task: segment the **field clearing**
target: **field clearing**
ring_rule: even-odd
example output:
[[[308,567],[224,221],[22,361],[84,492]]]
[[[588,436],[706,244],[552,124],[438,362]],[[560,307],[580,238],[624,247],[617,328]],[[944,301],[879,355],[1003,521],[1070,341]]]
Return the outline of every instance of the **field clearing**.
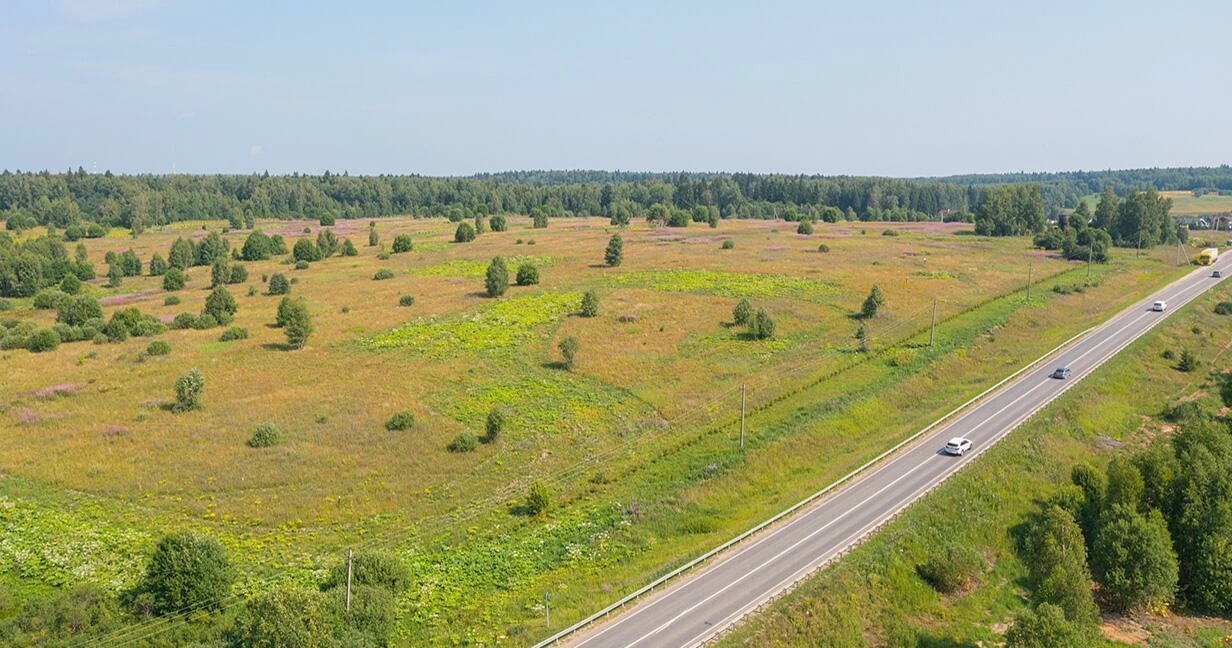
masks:
[[[1195,197],[1192,191],[1185,190],[1181,191],[1159,191],[1160,195],[1172,200],[1172,207],[1169,213],[1173,216],[1199,216],[1217,214],[1226,216],[1232,214],[1232,195],[1219,195],[1215,193],[1209,193],[1199,197]],[[1099,201],[1100,194],[1091,194],[1081,198],[1093,213]]]
[[[655,229],[641,222],[623,231],[626,259],[618,269],[600,266],[611,227],[601,219],[553,221],[548,229],[532,229],[527,218],[510,217],[510,229],[457,245],[445,220],[381,219],[375,222],[382,242],[410,232],[416,249],[381,261],[366,243],[366,221],[341,223],[332,229],[356,242],[360,256],[330,258],[298,271],[278,260],[248,263],[249,282],[232,287],[249,340],[218,343],[218,331],[166,331],[172,354],[137,360],[148,339],[101,345],[74,342],[49,353],[0,352],[5,381],[0,390],[0,525],[0,564],[32,583],[100,582],[116,588],[131,583],[148,548],[166,531],[193,527],[221,538],[254,588],[262,578],[308,580],[348,546],[389,546],[413,565],[419,585],[403,602],[398,636],[411,643],[525,643],[540,633],[534,601],[553,591],[553,617],[575,618],[852,467],[1132,297],[1177,275],[1166,250],[1093,268],[1098,286],[1064,296],[1049,288],[1084,282],[1086,267],[1029,248],[1028,240],[975,238],[964,225],[890,225],[900,236],[881,236],[884,224],[819,225],[815,236],[797,236],[792,222],[725,221],[717,228]],[[164,306],[158,277],[129,278],[116,290],[92,281],[92,294],[126,300],[160,318],[201,310],[210,269],[193,267],[178,306]],[[265,296],[261,278],[276,271],[296,280],[291,294],[307,298],[317,330],[303,351],[282,351],[283,333],[271,327],[278,298]],[[542,284],[518,287],[496,300],[481,297],[483,268],[494,255],[531,258],[541,266]],[[148,232],[135,240],[111,237],[86,243],[92,260],[132,247],[144,261],[180,236],[205,237],[202,223]],[[175,379],[194,366],[206,375],[205,409],[177,416],[163,410]],[[774,340],[750,341],[728,323],[739,296],[770,312],[778,326]],[[466,454],[444,448],[463,429],[481,434],[485,416],[496,405],[510,412],[501,440]],[[869,323],[874,354],[856,351],[854,314],[874,282],[888,295],[885,310]],[[551,484],[558,502],[546,520],[509,514],[533,478]],[[749,388],[750,452],[733,452],[731,426],[741,383]],[[243,444],[256,426],[269,421],[283,429],[285,443],[257,451]],[[572,334],[582,343],[575,371],[561,370],[555,343]],[[316,237],[315,222],[262,222],[265,232]],[[600,316],[576,317],[576,301],[587,288],[600,291]],[[9,316],[50,324],[53,315],[18,299]],[[406,409],[417,417],[412,430],[391,433],[382,426],[393,412]],[[937,299],[938,345],[929,351],[926,332]],[[1030,306],[1022,298],[1029,271],[1035,282]],[[38,396],[56,384],[71,386],[63,396]],[[395,279],[372,281],[379,268],[394,270]],[[398,307],[401,294],[416,297],[411,307]],[[247,232],[226,234],[235,248]]]

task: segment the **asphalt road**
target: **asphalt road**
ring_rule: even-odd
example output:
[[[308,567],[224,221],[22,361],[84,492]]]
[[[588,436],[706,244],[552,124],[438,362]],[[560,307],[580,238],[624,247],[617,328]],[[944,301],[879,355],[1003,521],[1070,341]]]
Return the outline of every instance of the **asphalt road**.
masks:
[[[1232,252],[1212,267],[1202,267],[1118,314],[1085,337],[1003,387],[805,511],[735,547],[695,574],[686,577],[657,595],[632,605],[623,613],[574,636],[571,645],[586,648],[695,646],[705,641],[852,546],[1000,439],[1179,307],[1221,281],[1210,276],[1213,267],[1232,273]],[[941,449],[952,436],[972,439],[973,448],[962,458],[941,454]],[[1060,365],[1072,368],[1070,378],[1061,380],[1048,377]],[[1165,300],[1169,307],[1163,314],[1149,310],[1154,300]]]

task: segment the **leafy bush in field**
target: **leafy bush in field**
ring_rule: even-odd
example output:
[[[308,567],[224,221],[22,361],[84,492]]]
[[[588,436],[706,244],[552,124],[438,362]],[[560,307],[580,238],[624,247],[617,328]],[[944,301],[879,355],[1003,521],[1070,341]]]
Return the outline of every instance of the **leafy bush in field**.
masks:
[[[758,309],[748,324],[748,332],[751,337],[758,340],[764,340],[773,338],[775,334],[775,323],[765,310]]]
[[[504,411],[498,408],[494,408],[489,411],[485,424],[486,436],[481,440],[485,443],[491,443],[496,441],[503,430],[506,421],[506,417]]]
[[[823,243],[818,246],[818,251],[821,253],[829,253],[830,251],[830,247],[826,244]]]
[[[0,312],[12,310],[13,309],[13,305],[11,301],[4,299],[0,299]]]
[[[60,336],[53,330],[49,328],[42,328],[31,335],[27,343],[27,348],[32,352],[39,353],[53,350],[57,348],[61,342]]]
[[[410,295],[402,295],[399,299],[399,306],[403,307],[407,307],[412,306],[415,302],[414,296]]]
[[[410,572],[404,563],[394,554],[381,551],[361,550],[354,554],[352,560],[352,584],[380,588],[392,594],[399,594],[406,590],[410,583]],[[346,586],[346,563],[343,559],[332,569],[323,584],[324,589],[331,589]]]
[[[1071,513],[1057,505],[1052,505],[1031,525],[1024,543],[1024,556],[1035,591],[1034,598],[1037,602],[1055,605],[1062,609],[1066,618],[1083,627],[1095,628],[1100,620],[1099,612],[1092,595],[1092,579],[1089,568],[1082,530]]]
[[[246,339],[249,337],[248,330],[242,327],[230,327],[223,332],[220,336],[219,341],[224,342]]]
[[[339,251],[340,247],[340,243],[336,235],[331,230],[324,230],[319,232],[315,244],[317,252],[317,259],[325,259],[333,255]]]
[[[730,239],[725,239],[721,244],[721,249],[726,250],[733,249],[735,245],[734,240]]]
[[[346,237],[342,244],[341,251],[341,255],[345,257],[354,257],[359,255],[358,250],[350,239]]]
[[[1196,355],[1187,349],[1182,351],[1177,367],[1177,369],[1183,372],[1191,372],[1197,369],[1199,361]]]
[[[59,285],[60,290],[67,295],[77,295],[81,290],[82,284],[79,278],[74,274],[69,273],[64,276]]]
[[[206,330],[214,328],[220,325],[220,322],[211,314],[205,313],[196,318],[193,327],[198,330]]]
[[[91,319],[103,317],[103,311],[97,300],[87,295],[71,295],[61,300],[57,310],[56,320],[72,326],[81,325]]]
[[[887,229],[882,231],[881,236],[896,237],[900,235],[900,232],[897,230],[891,229]]]
[[[404,233],[396,235],[392,246],[392,252],[395,254],[411,252],[413,249],[413,242],[411,236]]]
[[[322,592],[294,586],[280,586],[260,592],[247,601],[236,617],[233,626],[227,633],[227,645],[232,648],[264,647],[333,648],[341,644],[336,637],[342,632],[343,620],[335,602]]]
[[[184,312],[176,315],[172,323],[171,327],[175,329],[191,329],[196,328],[197,318],[196,314]]]
[[[503,258],[498,256],[493,259],[488,268],[485,275],[485,289],[488,297],[498,297],[502,295],[507,291],[509,284],[509,276],[508,269]]]
[[[1111,508],[1101,516],[1100,525],[1091,553],[1093,569],[1102,586],[1102,591],[1115,606],[1122,610],[1155,609],[1171,604],[1174,598],[1178,582],[1178,563],[1164,518],[1158,510],[1151,510],[1146,516],[1123,504]]]
[[[246,282],[248,279],[248,273],[246,268],[240,264],[233,264],[230,269],[230,273],[226,283],[233,284],[238,284]]]
[[[335,225],[335,215],[327,213],[320,216],[319,221],[320,226],[331,226]]]
[[[47,289],[39,292],[35,295],[32,301],[32,305],[35,309],[46,310],[52,310],[57,309],[59,305],[68,295],[58,289]]]
[[[1054,648],[1063,647],[1079,648],[1090,644],[1078,627],[1067,619],[1060,608],[1051,604],[1045,603],[1040,605],[1034,610],[1028,610],[1016,616],[1013,624],[1006,633],[1006,648]]]
[[[797,234],[804,235],[811,235],[815,232],[811,221],[805,220],[801,220],[797,228]]]
[[[289,293],[290,289],[290,285],[286,277],[280,273],[275,273],[270,277],[267,290],[269,295],[285,295]]]
[[[534,285],[540,282],[539,270],[536,266],[530,263],[523,263],[518,268],[516,275],[516,283],[520,286]]]
[[[161,276],[165,275],[170,266],[164,258],[156,252],[151,258],[149,265],[149,272],[150,276]]]
[[[878,285],[874,285],[862,305],[861,312],[861,316],[865,318],[871,318],[875,316],[886,301],[884,294]]]
[[[524,509],[528,515],[537,515],[547,510],[551,504],[551,491],[544,483],[537,481],[531,485],[527,494],[524,505]]]
[[[168,295],[170,296],[165,297],[163,304],[166,306],[178,305],[181,303],[181,299],[177,296],[173,295]]]
[[[385,424],[386,429],[390,431],[399,431],[408,429],[414,425],[414,415],[409,411],[404,410],[395,413]]]
[[[936,590],[943,594],[952,594],[958,591],[976,578],[985,566],[983,560],[976,548],[957,542],[951,542],[935,551],[925,562],[917,566],[917,573]]]
[[[145,352],[147,356],[160,356],[169,355],[171,351],[171,347],[168,342],[161,340],[155,340],[148,345]]]
[[[472,452],[478,447],[478,439],[471,431],[462,431],[448,444],[447,448],[450,452],[461,453]]]
[[[390,270],[386,268],[381,268],[373,275],[372,280],[385,280],[394,278],[394,273]]]
[[[302,349],[313,330],[311,319],[306,302],[301,298],[294,298],[284,297],[283,301],[286,305],[280,304],[278,315],[283,328],[289,346],[294,349]]]
[[[610,267],[618,267],[623,261],[623,238],[618,234],[614,234],[609,240],[606,248],[604,257],[606,265]]]
[[[116,310],[105,327],[108,337],[113,341],[123,341],[130,336],[139,337],[146,337],[158,334],[166,330],[166,326],[152,316],[141,313],[135,306]]]
[[[172,407],[173,411],[178,412],[190,411],[199,408],[201,404],[201,397],[205,384],[205,379],[198,369],[193,368],[189,373],[177,379],[174,385],[175,402]]]
[[[281,433],[279,429],[272,424],[266,423],[256,427],[250,439],[246,442],[249,447],[256,448],[262,448],[274,446],[281,441]]]
[[[169,291],[177,291],[183,289],[186,283],[186,276],[180,268],[171,266],[163,276],[162,283],[162,289]]]
[[[460,243],[470,242],[476,239],[477,234],[476,229],[469,223],[465,222],[461,222],[455,231],[454,241]]]
[[[202,312],[202,316],[210,315],[220,324],[229,323],[238,310],[238,304],[229,291],[224,286],[218,286],[213,289],[205,302]]]
[[[746,299],[741,299],[733,309],[733,323],[738,326],[747,326],[752,320],[754,315],[754,311],[750,302]]]
[[[539,212],[532,215],[532,227],[536,229],[547,228],[548,226],[548,217],[546,213]]]
[[[571,370],[574,365],[577,353],[580,349],[580,343],[575,336],[570,336],[563,339],[558,346],[563,358],[563,365],[567,370]]]
[[[507,230],[507,222],[505,216],[497,214],[489,218],[489,228],[494,232],[503,232]]]
[[[274,244],[272,240],[262,232],[258,230],[250,233],[246,238],[242,246],[241,256],[244,260],[251,261],[259,261],[269,259],[274,253]]]
[[[1223,301],[1218,303],[1213,309],[1216,314],[1223,315],[1232,315],[1232,302]]]
[[[379,236],[375,228],[370,228],[368,235],[368,247],[376,247],[379,243]]]
[[[297,270],[307,270],[310,266],[309,262],[304,260],[300,260],[295,262],[294,267]]]
[[[308,238],[301,238],[297,240],[292,249],[293,258],[298,262],[312,262],[320,259],[318,248]]]
[[[599,298],[597,293],[593,290],[588,290],[583,295],[580,306],[580,314],[584,317],[596,317],[599,312]]]
[[[145,575],[138,587],[140,592],[149,596],[155,613],[164,614],[175,612],[188,607],[200,607],[204,609],[218,609],[230,590],[235,575],[221,544],[214,538],[193,533],[167,535],[158,544],[148,562]]]

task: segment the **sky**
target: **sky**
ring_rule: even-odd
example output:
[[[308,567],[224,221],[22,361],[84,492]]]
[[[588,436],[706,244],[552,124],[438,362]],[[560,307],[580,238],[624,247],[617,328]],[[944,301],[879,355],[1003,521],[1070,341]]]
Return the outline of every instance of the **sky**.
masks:
[[[689,2],[626,0],[619,2],[332,1],[192,0],[0,0],[0,168],[169,173],[331,172],[448,175],[519,169],[687,170],[914,176],[966,173],[1214,165],[1232,162],[1232,2],[1040,1]]]

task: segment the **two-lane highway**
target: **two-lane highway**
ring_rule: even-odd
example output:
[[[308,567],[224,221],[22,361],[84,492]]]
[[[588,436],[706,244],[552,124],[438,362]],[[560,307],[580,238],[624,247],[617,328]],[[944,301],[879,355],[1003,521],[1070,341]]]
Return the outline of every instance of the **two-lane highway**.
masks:
[[[1213,269],[1232,272],[1232,259],[1222,258],[1213,266],[1200,268],[1118,314],[1074,344],[1061,351],[929,433],[806,510],[729,550],[705,569],[674,584],[659,595],[644,600],[608,622],[575,635],[573,645],[586,648],[695,646],[705,641],[845,551],[996,442],[1175,310],[1222,280],[1210,276]],[[946,456],[939,451],[950,437],[965,437],[974,441],[973,449],[963,457]],[[1053,368],[1067,366],[1073,371],[1067,379],[1050,378]],[[1149,306],[1158,299],[1169,303],[1166,312],[1152,312]]]

